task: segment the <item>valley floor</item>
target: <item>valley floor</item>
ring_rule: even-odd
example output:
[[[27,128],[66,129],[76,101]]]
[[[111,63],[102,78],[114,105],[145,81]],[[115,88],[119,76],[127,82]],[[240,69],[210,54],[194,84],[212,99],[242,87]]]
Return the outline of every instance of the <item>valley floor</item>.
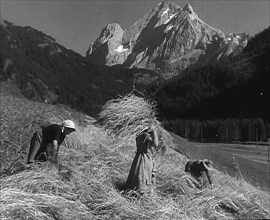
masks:
[[[230,144],[210,143],[199,143],[201,144],[196,144],[197,146],[202,147],[209,147],[210,149],[220,151],[221,155],[222,153],[234,155],[244,158],[254,161],[270,165],[270,146],[264,145],[257,145],[251,144],[253,145],[234,144]]]

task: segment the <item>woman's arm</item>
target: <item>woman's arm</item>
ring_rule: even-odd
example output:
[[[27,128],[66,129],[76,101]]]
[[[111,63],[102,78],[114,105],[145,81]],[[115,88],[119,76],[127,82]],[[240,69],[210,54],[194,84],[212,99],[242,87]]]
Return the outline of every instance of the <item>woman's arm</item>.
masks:
[[[211,175],[210,175],[208,170],[206,170],[206,173],[209,183],[211,187],[212,190],[213,187],[212,182]]]
[[[153,141],[155,147],[158,147],[158,135],[155,127],[151,127],[150,130],[151,128],[151,137]]]

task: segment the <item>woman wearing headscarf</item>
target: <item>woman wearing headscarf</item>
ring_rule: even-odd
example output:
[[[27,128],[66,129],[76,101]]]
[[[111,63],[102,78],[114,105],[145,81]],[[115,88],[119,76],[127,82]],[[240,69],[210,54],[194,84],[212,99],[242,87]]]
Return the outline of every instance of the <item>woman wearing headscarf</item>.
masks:
[[[212,179],[210,171],[213,169],[210,161],[206,159],[203,160],[199,160],[191,161],[187,162],[187,163],[185,167],[185,172],[186,172],[192,175],[199,183],[198,188],[203,188],[210,184],[211,190],[212,188]]]
[[[154,124],[154,120],[151,120],[148,127],[143,130],[136,138],[137,151],[130,170],[126,184],[126,188],[129,190],[136,190],[140,195],[147,194],[152,195],[155,187],[156,171],[156,165],[154,156],[159,143],[158,142],[158,136],[156,128]]]
[[[57,159],[59,148],[66,136],[67,135],[75,131],[75,125],[73,121],[69,120],[64,120],[61,125],[55,124],[51,124],[35,132],[31,140],[27,163],[29,164],[38,161],[40,162],[49,160],[55,163],[57,163]]]

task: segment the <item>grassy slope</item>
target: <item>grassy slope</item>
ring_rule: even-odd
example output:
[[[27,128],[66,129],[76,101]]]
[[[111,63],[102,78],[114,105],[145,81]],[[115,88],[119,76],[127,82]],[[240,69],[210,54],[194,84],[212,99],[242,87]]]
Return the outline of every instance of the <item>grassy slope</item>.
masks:
[[[0,199],[1,203],[0,213],[3,219],[146,219],[255,219],[270,218],[270,195],[255,188],[241,179],[237,180],[214,170],[214,189],[201,191],[195,189],[183,171],[187,158],[169,148],[165,156],[158,159],[159,163],[157,182],[157,193],[151,198],[136,199],[126,194],[122,191],[135,151],[134,140],[124,140],[119,144],[114,144],[102,128],[93,125],[92,119],[63,106],[53,106],[1,94],[1,165],[2,177],[0,181],[1,187]],[[46,121],[59,122],[65,118],[69,118],[75,121],[78,128],[77,132],[69,136],[65,146],[61,147],[59,154],[60,165],[58,167],[48,163],[37,165],[30,169],[24,169],[24,163],[28,145],[33,131]],[[13,164],[9,163],[15,158],[19,159]],[[190,143],[182,141],[188,147]]]

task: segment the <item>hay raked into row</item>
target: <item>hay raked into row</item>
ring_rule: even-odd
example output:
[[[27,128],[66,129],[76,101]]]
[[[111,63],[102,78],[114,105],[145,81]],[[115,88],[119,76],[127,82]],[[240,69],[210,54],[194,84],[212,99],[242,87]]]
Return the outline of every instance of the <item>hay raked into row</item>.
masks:
[[[159,135],[159,138],[161,145],[160,147],[165,146],[172,147],[173,145],[172,139],[169,133],[163,128],[161,123],[157,119],[156,103],[149,99],[143,97],[139,97],[133,94],[127,94],[125,96],[110,100],[104,105],[102,110],[99,114],[99,121],[104,127],[108,134],[113,137],[118,141],[139,135],[142,131],[149,126],[149,119],[153,121]]]

